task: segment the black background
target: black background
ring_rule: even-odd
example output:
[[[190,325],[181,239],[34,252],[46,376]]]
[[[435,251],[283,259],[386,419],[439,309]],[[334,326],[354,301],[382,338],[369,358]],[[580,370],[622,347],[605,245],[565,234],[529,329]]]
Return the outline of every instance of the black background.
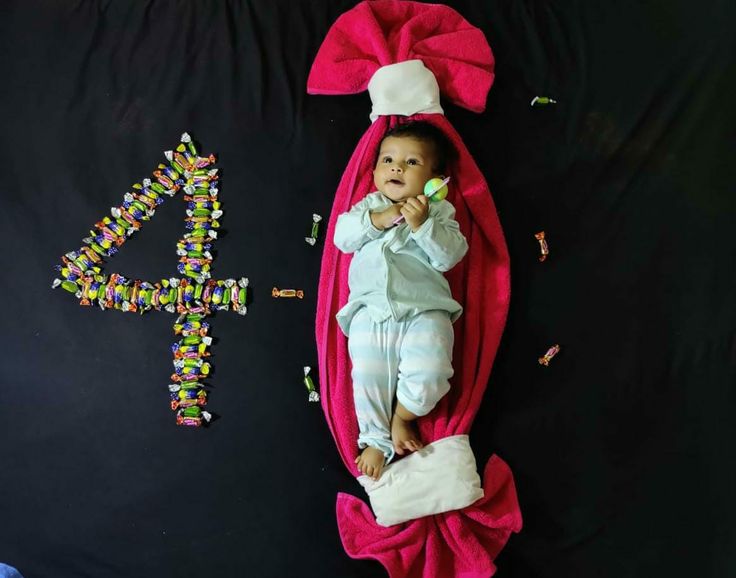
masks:
[[[306,96],[305,87],[310,64],[331,23],[356,2],[333,0],[257,0],[241,2],[49,2],[5,0],[0,5],[1,110],[2,352],[0,419],[0,560],[17,566],[28,578],[242,576],[385,577],[376,562],[350,560],[341,548],[334,516],[335,492],[362,493],[341,463],[318,404],[307,404],[301,366],[315,365],[314,320],[321,247],[304,244],[313,211],[328,217],[338,180],[368,122],[369,96]],[[497,452],[513,469],[526,526],[498,557],[499,578],[736,576],[735,506],[736,380],[734,197],[735,79],[732,2],[678,0],[605,2],[499,1],[447,2],[485,33],[496,56],[496,80],[483,115],[444,105],[489,182],[509,246],[513,273],[510,315],[485,399],[470,435],[479,464]],[[225,234],[216,243],[215,278],[249,276],[254,296],[248,314],[218,313],[212,322],[214,374],[209,409],[220,417],[206,430],[177,427],[168,405],[173,315],[154,312],[141,316],[78,306],[74,297],[50,287],[61,254],[79,247],[89,228],[121,200],[131,184],[149,175],[185,129],[220,161]],[[148,280],[175,275],[175,243],[183,231],[183,202],[170,199],[105,269]],[[304,301],[271,299],[271,286],[303,288]],[[545,229],[552,254],[540,264],[534,232]],[[563,348],[547,369],[536,361],[554,342]],[[554,96],[557,106],[530,108],[533,95]]]

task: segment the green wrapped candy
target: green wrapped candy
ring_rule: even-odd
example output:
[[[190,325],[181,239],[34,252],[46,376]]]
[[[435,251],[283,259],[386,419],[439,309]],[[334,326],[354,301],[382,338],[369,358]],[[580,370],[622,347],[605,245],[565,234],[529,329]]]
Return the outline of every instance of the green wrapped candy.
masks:
[[[555,104],[558,102],[550,97],[540,96],[535,96],[531,102],[531,106],[543,106],[551,104]]]
[[[309,402],[316,402],[320,401],[320,397],[313,380],[309,374],[312,369],[308,366],[304,366],[304,383],[308,392],[308,398]]]

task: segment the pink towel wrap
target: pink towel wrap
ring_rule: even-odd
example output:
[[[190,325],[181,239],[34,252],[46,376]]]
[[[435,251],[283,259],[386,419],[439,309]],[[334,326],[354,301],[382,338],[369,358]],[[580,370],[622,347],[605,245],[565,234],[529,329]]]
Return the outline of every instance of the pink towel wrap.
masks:
[[[352,94],[365,90],[373,74],[382,66],[419,58],[436,77],[443,99],[475,112],[482,112],[493,80],[493,55],[483,33],[447,6],[395,0],[363,1],[339,17],[330,29],[314,61],[308,80],[309,94]],[[464,313],[455,324],[454,375],[451,391],[428,416],[418,419],[419,432],[425,443],[453,435],[468,433],[485,390],[507,316],[510,292],[509,259],[504,237],[487,183],[457,132],[442,114],[415,114],[409,120],[424,120],[442,129],[458,151],[458,159],[450,168],[452,183],[448,199],[456,209],[456,219],[470,246],[465,259],[446,275],[454,297],[464,306]],[[494,560],[512,533],[520,531],[522,521],[511,471],[502,459],[494,455],[486,463],[483,474],[484,498],[463,510],[434,515],[387,528],[377,525],[370,508],[362,501],[345,493],[337,496],[337,520],[344,548],[351,557],[380,560],[392,578],[486,578],[495,572]],[[347,341],[338,326],[334,315],[349,299],[348,272],[351,256],[343,254],[332,243],[337,217],[373,190],[373,168],[380,142],[387,129],[408,117],[381,116],[370,126],[357,145],[337,189],[327,229],[320,276],[316,328],[322,406],[344,464],[353,475],[359,475],[356,464],[358,428],[353,404]]]

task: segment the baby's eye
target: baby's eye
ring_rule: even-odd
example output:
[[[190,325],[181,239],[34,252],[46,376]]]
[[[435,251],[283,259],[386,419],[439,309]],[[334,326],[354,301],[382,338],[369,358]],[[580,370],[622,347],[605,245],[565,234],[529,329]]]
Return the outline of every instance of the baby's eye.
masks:
[[[386,164],[388,164],[392,162],[392,158],[388,156],[387,156],[383,158],[382,162]]]
[[[409,159],[407,162],[408,165],[417,165],[419,164],[418,160],[414,159]]]

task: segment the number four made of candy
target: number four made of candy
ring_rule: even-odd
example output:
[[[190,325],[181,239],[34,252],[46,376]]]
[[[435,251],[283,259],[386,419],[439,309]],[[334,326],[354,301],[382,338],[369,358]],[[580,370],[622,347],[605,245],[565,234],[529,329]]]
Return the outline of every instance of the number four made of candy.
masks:
[[[218,220],[223,214],[218,196],[218,169],[212,167],[216,161],[214,155],[200,156],[189,134],[184,133],[176,150],[164,152],[168,164],[159,164],[152,177],[132,186],[132,191],[125,194],[122,205],[112,208],[110,215],[97,222],[78,250],[67,253],[57,267],[61,277],[54,280],[52,287],[61,287],[78,298],[81,305],[143,313],[152,309],[179,314],[173,328],[179,339],[171,348],[174,358],[174,370],[169,387],[171,409],[176,411],[176,424],[188,426],[200,426],[210,421],[212,415],[203,409],[207,402],[207,392],[202,381],[211,372],[208,347],[212,342],[206,317],[217,310],[234,311],[245,316],[248,278],[217,280],[211,278],[210,269],[213,258],[210,250],[220,224]],[[130,280],[116,273],[103,274],[104,259],[114,255],[122,244],[153,216],[158,205],[182,190],[187,204],[185,224],[187,231],[177,243],[178,271],[183,277],[165,279],[152,283],[140,280]]]
[[[436,177],[431,179],[425,184],[423,194],[432,202],[438,202],[445,199],[448,193],[448,189],[447,185],[452,177],[440,178],[442,177]],[[402,214],[391,223],[396,225],[404,221],[404,217]]]

